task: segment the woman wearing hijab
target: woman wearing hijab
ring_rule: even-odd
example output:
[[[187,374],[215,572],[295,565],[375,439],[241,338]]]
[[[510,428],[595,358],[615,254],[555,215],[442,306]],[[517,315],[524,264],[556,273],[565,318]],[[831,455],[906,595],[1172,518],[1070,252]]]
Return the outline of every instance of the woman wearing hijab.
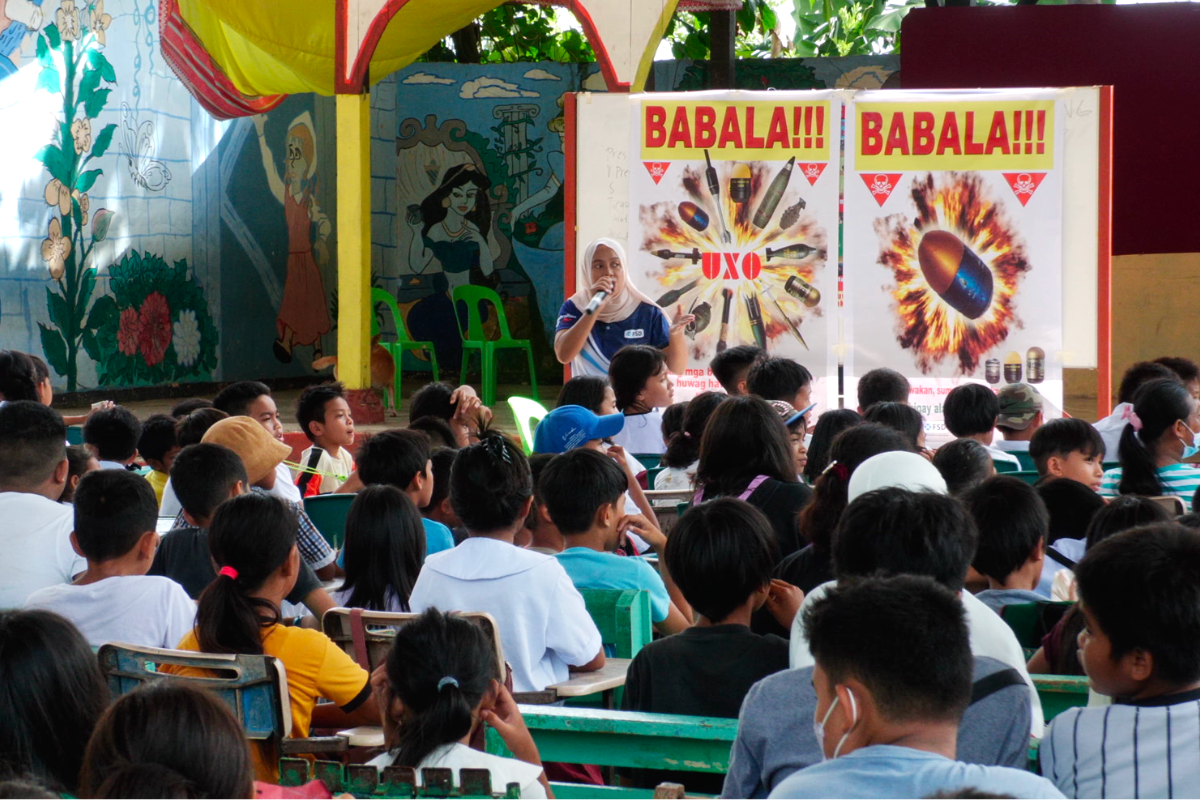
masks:
[[[633,285],[626,272],[625,253],[620,243],[610,238],[599,238],[589,245],[577,270],[576,291],[563,305],[559,314],[554,345],[557,358],[563,364],[571,363],[573,375],[607,375],[611,357],[624,346],[638,344],[650,345],[664,350],[669,371],[679,375],[686,369],[688,357],[684,327],[695,318],[677,306],[673,320],[669,321],[663,310]],[[583,313],[599,291],[606,295],[592,314]]]

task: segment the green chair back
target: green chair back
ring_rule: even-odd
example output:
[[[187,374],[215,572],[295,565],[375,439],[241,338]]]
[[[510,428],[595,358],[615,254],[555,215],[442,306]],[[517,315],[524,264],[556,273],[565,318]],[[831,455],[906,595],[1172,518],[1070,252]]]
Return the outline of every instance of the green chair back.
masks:
[[[661,454],[634,454],[634,458],[638,460],[644,468],[648,470],[659,466],[661,462]]]
[[[1019,471],[1012,471],[1001,473],[1019,479],[1030,485],[1036,484],[1041,476],[1036,470],[1027,471],[1021,470]]]
[[[373,287],[371,293],[372,307],[378,303],[382,303],[390,310],[396,333],[397,342],[412,342],[408,334],[400,311],[397,302],[391,293],[381,288]],[[372,335],[378,334],[381,330],[378,321],[374,313],[372,313]]]
[[[484,341],[488,338],[485,333],[480,308],[480,302],[488,302],[494,307],[500,330],[500,341],[512,340],[503,306],[503,301],[497,293],[486,287],[468,284],[454,288],[453,297],[457,314],[457,304],[460,300],[467,305],[467,332],[463,333],[460,325],[460,333],[464,340]]]
[[[1102,469],[1106,471],[1120,467],[1119,461],[1106,461],[1102,463]]]
[[[535,400],[517,396],[508,397],[507,402],[513,414],[515,423],[523,446],[527,454],[532,453],[534,428],[538,422],[548,414],[547,409]]]
[[[82,445],[84,442],[82,425],[72,425],[67,427],[67,443],[70,445]]]
[[[1006,460],[994,460],[993,462],[997,473],[1002,474],[1014,472],[1018,472],[1019,466]]]
[[[1048,725],[1057,715],[1070,708],[1086,706],[1089,698],[1088,685],[1088,678],[1083,676],[1071,676],[1035,674],[1031,676],[1042,706],[1044,719]]]
[[[1017,458],[1021,465],[1021,471],[1036,471],[1036,465],[1033,459],[1027,451],[1011,451],[1011,454]]]
[[[316,527],[332,548],[340,549],[344,542],[346,519],[349,508],[355,497],[355,494],[327,494],[308,497],[304,499],[305,511]]]
[[[1072,606],[1069,602],[1032,602],[1006,605],[1002,607],[1000,615],[1013,631],[1022,647],[1036,648],[1041,646],[1041,640]]]
[[[583,597],[589,613],[600,632],[605,645],[614,645],[616,658],[632,658],[647,644],[652,640],[653,632],[651,620],[649,591],[644,590],[581,589],[580,593]]]

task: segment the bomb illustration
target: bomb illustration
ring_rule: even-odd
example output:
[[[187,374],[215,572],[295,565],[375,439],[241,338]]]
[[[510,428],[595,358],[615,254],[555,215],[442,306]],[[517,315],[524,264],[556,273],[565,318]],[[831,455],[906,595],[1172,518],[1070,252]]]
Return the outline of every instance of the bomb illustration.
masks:
[[[1014,351],[1008,353],[1004,359],[1003,372],[1005,383],[1019,383],[1022,379],[1022,358],[1020,353]]]
[[[923,275],[933,290],[952,307],[970,319],[977,319],[985,313],[991,304],[993,296],[993,276],[989,267],[954,234],[939,230],[932,230],[924,234],[918,247],[918,260]]]
[[[709,218],[706,212],[694,203],[690,201],[685,201],[679,204],[678,211],[681,219],[691,227],[698,231],[705,231],[709,224]]]

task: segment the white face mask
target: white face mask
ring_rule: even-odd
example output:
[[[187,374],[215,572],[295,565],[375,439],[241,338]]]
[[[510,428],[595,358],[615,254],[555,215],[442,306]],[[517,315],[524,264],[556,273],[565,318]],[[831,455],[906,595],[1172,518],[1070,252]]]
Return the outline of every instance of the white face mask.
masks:
[[[855,699],[852,691],[846,689],[850,699],[851,713],[851,723],[840,739],[831,757],[825,756],[824,740],[825,726],[840,698],[836,696],[834,700],[830,705],[825,715],[821,721],[814,720],[813,727],[818,746],[823,760],[830,758],[836,759],[840,755],[840,751],[857,722],[857,712]]]
[[[1189,426],[1189,431],[1192,435],[1192,443],[1183,442],[1184,447],[1182,455],[1182,459],[1188,459],[1200,452],[1200,432],[1192,431]],[[1188,427],[1188,423],[1183,420],[1185,427]]]

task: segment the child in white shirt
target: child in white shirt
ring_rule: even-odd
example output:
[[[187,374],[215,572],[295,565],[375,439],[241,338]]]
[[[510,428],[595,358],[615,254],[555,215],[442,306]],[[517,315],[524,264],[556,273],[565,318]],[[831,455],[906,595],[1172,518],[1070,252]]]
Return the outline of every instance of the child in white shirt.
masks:
[[[305,450],[301,457],[302,470],[297,480],[302,496],[308,496],[331,493],[345,483],[354,470],[354,459],[349,449],[355,442],[354,422],[340,382],[307,387],[300,396],[297,407],[297,420],[303,432],[313,445]]]
[[[662,454],[666,448],[662,435],[662,409],[672,404],[673,395],[670,374],[663,351],[650,345],[630,345],[620,349],[613,357],[609,367],[609,379],[615,395],[617,408],[626,416],[625,425],[613,438],[613,443],[633,454]]]

